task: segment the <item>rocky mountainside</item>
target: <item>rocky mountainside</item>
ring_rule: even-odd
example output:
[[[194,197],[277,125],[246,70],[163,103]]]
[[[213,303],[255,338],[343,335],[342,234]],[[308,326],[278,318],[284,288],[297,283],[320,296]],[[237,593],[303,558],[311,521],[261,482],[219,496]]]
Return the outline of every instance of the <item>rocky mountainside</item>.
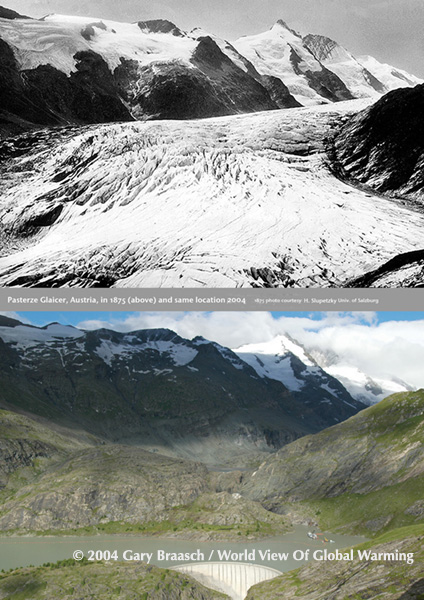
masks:
[[[246,600],[292,600],[300,597],[305,600],[343,600],[350,598],[376,600],[383,597],[388,600],[419,600],[423,597],[424,585],[422,566],[424,556],[422,543],[424,528],[420,527],[399,529],[370,543],[359,546],[354,549],[355,555],[354,561],[337,561],[315,562],[265,583],[255,586],[250,589]],[[397,552],[413,558],[413,563],[409,564],[404,560],[396,560]],[[370,558],[360,560],[355,553],[360,550],[369,553]],[[389,556],[387,560],[377,558],[385,554]]]
[[[139,445],[111,444],[82,430],[56,426],[53,422],[0,409],[0,531],[7,534],[49,533],[108,534],[148,534],[206,540],[239,540],[254,536],[259,538],[287,531],[290,525],[284,517],[267,511],[258,503],[221,489],[220,480],[221,473],[210,473],[205,465],[197,462],[166,457],[155,452],[143,450]],[[240,477],[242,473],[234,473],[231,477]]]
[[[158,19],[127,24],[99,19],[51,14],[40,20],[22,17],[13,11],[0,9],[0,81],[2,92],[0,96],[0,131],[4,136],[37,126],[129,121],[136,119],[187,119],[252,112],[331,102],[378,95],[396,87],[419,83],[417,78],[367,58],[368,69],[342,48],[334,61],[336,43],[321,36],[308,36],[304,39],[281,20],[265,33],[241,38],[232,44],[198,28],[186,33],[169,21]],[[370,73],[373,69],[378,75],[383,74],[384,83]]]
[[[342,175],[351,180],[368,186],[379,192],[409,199],[422,206],[424,194],[424,178],[423,171],[424,157],[422,112],[424,105],[424,85],[419,85],[412,89],[403,89],[392,91],[370,107],[349,118],[339,131],[335,139],[334,146],[335,159]]]
[[[297,509],[297,504],[307,506],[324,529],[342,529],[373,536],[386,530],[424,522],[423,492],[424,480],[423,440],[424,412],[424,390],[417,392],[395,394],[346,421],[314,436],[307,436],[287,446],[265,461],[245,484],[242,492],[250,498],[261,501],[267,508],[284,514]]]
[[[148,449],[190,458],[194,456],[207,462],[224,460],[230,453],[243,461],[250,452],[269,452],[307,433],[318,431],[353,415],[365,406],[350,396],[335,379],[327,379],[338,394],[324,387],[306,387],[293,394],[279,381],[258,376],[257,372],[230,350],[203,339],[185,340],[168,330],[146,330],[124,334],[106,330],[87,332],[55,324],[39,329],[0,317],[0,373],[2,381],[1,402],[3,406],[27,411],[66,426],[78,427],[114,441],[131,440]]]

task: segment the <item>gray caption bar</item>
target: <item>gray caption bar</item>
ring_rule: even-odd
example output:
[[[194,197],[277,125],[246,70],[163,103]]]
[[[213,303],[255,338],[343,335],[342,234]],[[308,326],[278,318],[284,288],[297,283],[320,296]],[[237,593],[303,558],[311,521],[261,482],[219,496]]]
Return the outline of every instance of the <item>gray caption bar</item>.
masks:
[[[0,310],[5,311],[157,311],[165,310],[180,311],[294,311],[418,311],[424,309],[424,291],[417,289],[307,289],[297,290],[265,289],[130,289],[48,289],[9,288],[0,290]]]

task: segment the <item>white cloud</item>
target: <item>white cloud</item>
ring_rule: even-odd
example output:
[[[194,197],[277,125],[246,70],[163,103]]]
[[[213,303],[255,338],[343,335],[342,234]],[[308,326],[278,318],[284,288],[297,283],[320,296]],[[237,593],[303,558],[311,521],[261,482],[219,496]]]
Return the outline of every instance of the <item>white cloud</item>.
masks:
[[[86,321],[79,324],[80,328],[91,329],[106,327],[121,331],[149,328],[169,328],[185,338],[191,339],[199,335],[231,348],[237,348],[242,345],[268,341],[277,335],[287,333],[307,347],[315,347],[325,351],[332,351],[343,357],[346,363],[357,367],[372,377],[388,377],[395,376],[416,387],[424,387],[424,321],[392,321],[378,324],[376,313],[329,313],[316,315],[305,313],[304,317],[283,316],[275,318],[268,312],[238,312],[186,313],[164,312],[162,313],[135,313],[123,320],[117,318],[110,321]]]

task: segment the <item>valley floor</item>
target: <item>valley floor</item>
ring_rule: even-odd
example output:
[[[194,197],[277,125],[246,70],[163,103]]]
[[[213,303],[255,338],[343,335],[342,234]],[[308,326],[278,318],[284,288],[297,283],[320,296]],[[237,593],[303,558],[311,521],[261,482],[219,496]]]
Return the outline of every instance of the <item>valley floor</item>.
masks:
[[[164,121],[69,128],[27,134],[19,138],[3,141],[0,147],[2,179],[0,209],[2,256],[0,263],[0,284],[4,286],[130,287],[343,287],[401,254],[424,248],[424,215],[410,207],[344,183],[333,175],[325,149],[328,138],[343,116],[366,107],[364,100],[323,106],[192,121]],[[390,285],[403,286],[402,277],[393,276]]]

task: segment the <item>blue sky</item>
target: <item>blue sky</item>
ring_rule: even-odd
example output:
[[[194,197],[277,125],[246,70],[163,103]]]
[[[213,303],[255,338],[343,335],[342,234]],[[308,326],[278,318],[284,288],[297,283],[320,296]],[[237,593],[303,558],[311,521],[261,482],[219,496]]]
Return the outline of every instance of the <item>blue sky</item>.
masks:
[[[61,312],[36,312],[32,311],[15,313],[15,318],[20,318],[33,324],[39,326],[43,326],[49,323],[56,322],[77,326],[82,323],[89,322],[107,322],[115,324],[119,322],[125,323],[132,317],[134,318],[144,313],[136,312],[81,312],[77,311]],[[384,312],[362,313],[357,313],[358,319],[365,324],[370,321],[375,324],[393,321],[419,321],[424,320],[424,311],[418,312],[394,312],[386,311]],[[271,312],[270,314],[275,319],[279,319],[282,317],[302,319],[306,317],[313,321],[319,321],[327,317],[327,313],[317,312]],[[187,313],[174,313],[176,317]],[[337,313],[341,315],[356,313]],[[161,313],[153,313],[159,315]]]

